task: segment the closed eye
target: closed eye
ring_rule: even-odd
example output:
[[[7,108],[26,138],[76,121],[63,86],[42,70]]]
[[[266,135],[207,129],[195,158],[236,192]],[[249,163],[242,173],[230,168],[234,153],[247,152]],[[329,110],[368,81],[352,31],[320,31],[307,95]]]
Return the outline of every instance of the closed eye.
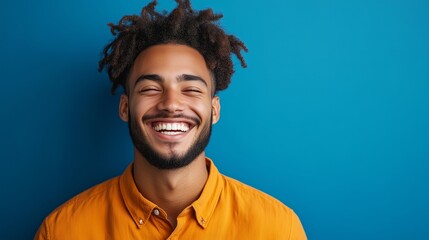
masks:
[[[199,95],[203,93],[203,91],[201,89],[197,88],[187,88],[182,91],[186,94],[197,95]]]
[[[198,89],[187,89],[183,91],[188,92],[196,92],[201,93],[202,91]]]
[[[161,91],[162,90],[160,90],[156,88],[146,88],[138,91],[140,92],[138,93],[143,94],[155,94]]]

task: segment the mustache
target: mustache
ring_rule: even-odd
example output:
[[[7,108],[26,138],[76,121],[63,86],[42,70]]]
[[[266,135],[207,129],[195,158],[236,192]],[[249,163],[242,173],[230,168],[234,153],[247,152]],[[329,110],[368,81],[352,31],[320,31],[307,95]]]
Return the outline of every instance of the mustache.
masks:
[[[160,113],[149,115],[145,115],[142,117],[142,121],[146,121],[154,119],[165,118],[178,118],[187,119],[193,121],[196,125],[200,125],[201,124],[201,120],[199,118],[191,116],[188,116],[184,114],[171,114],[166,112],[162,112]]]

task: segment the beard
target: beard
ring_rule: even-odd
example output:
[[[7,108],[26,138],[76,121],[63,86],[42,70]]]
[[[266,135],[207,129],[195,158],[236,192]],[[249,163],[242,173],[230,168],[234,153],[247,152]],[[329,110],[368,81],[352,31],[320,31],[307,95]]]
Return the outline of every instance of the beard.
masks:
[[[175,142],[166,147],[170,149],[169,156],[166,156],[152,148],[143,134],[143,132],[140,125],[136,118],[129,112],[130,120],[128,123],[129,132],[133,143],[135,147],[146,160],[153,166],[159,169],[176,169],[184,167],[188,165],[195,160],[197,156],[201,154],[208,145],[212,129],[212,115],[205,125],[201,126],[199,119],[192,119],[198,123],[195,127],[202,127],[201,131],[189,148],[185,152],[181,154],[177,152],[173,149]],[[150,118],[166,117],[167,116],[151,116]],[[177,117],[184,117],[182,116],[174,116]],[[147,119],[144,116],[143,119]]]

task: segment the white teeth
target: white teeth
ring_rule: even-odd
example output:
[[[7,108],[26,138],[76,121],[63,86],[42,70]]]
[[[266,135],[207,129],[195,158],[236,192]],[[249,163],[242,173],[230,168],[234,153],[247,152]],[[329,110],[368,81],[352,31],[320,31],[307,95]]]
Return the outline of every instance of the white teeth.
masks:
[[[157,123],[153,125],[154,130],[165,134],[172,135],[179,134],[183,132],[187,132],[189,129],[189,125],[185,123]],[[175,131],[173,132],[165,132],[167,131]]]
[[[169,135],[177,135],[183,133],[180,131],[175,132],[169,131],[171,132],[167,131],[161,131],[162,134]]]

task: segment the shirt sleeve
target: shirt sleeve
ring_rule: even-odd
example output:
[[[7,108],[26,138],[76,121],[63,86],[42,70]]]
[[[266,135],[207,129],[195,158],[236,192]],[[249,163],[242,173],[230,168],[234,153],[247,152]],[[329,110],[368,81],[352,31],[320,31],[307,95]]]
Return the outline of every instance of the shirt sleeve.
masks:
[[[292,221],[291,232],[289,240],[307,240],[307,236],[306,235],[303,227],[300,220],[296,214],[296,213],[292,211]]]
[[[34,240],[46,240],[50,239],[48,237],[48,233],[46,219],[39,228],[35,236],[34,235]]]

